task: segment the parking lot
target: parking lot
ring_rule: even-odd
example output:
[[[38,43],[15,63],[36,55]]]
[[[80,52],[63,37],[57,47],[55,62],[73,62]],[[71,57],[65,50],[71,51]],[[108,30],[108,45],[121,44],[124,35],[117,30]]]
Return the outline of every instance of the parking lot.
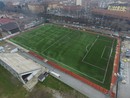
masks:
[[[130,58],[128,57],[126,57],[126,52],[129,51],[130,47],[130,41],[128,40],[126,40],[122,42],[121,52],[120,61],[120,79],[118,80],[120,80],[118,84],[119,84],[118,89],[118,93],[117,98],[130,98],[130,93],[128,93],[130,90]]]

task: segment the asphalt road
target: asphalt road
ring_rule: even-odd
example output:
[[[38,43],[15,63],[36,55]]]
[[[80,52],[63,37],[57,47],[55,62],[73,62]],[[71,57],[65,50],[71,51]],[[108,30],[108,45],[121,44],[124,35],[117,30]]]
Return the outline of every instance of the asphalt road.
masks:
[[[60,74],[60,78],[58,78],[58,79],[66,84],[80,92],[85,95],[89,97],[90,98],[110,98],[106,95],[105,95],[102,93],[98,91],[92,87],[82,82],[67,74],[65,74],[65,73],[58,70],[43,62],[25,53],[22,53],[22,55],[31,59],[40,64],[44,66],[50,70],[52,70],[57,73]]]

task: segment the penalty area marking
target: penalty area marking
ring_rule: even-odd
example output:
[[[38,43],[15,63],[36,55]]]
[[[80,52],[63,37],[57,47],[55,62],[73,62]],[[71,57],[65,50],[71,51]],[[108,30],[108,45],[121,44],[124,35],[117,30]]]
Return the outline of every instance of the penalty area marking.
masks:
[[[109,58],[108,59],[103,57],[104,53],[105,52],[107,47],[111,49],[111,47],[107,46],[105,46],[102,53],[101,58],[102,59],[108,60]],[[109,53],[110,55],[110,52]]]
[[[97,39],[100,40],[105,41],[106,42],[111,43],[113,42],[101,39]]]
[[[93,43],[92,44],[90,48],[83,58],[82,61],[84,61],[84,60],[92,48],[98,39],[99,37],[98,35],[97,37]]]
[[[104,69],[94,65],[85,61],[84,60],[92,48],[99,38],[99,35],[98,35],[94,42],[92,44],[90,48],[85,55],[82,60],[83,63],[88,64],[101,70],[106,71]],[[88,46],[87,44],[86,49]]]
[[[106,70],[102,68],[94,65],[94,64],[89,63],[85,61],[82,61],[83,63],[88,64],[101,70],[105,71]]]
[[[110,60],[113,49],[114,44],[115,40],[113,40],[111,49],[109,57],[107,64],[107,66],[105,70],[104,70],[105,72],[102,82],[99,83],[104,83],[106,76],[108,68],[108,67]],[[83,63],[87,63],[89,62],[84,62],[85,57],[86,57],[89,52],[88,51],[82,60]],[[97,38],[94,42],[89,50],[90,51],[92,47],[96,42],[98,40],[98,36]],[[97,66],[94,65],[89,63],[91,65],[97,68]],[[98,67],[99,69],[103,70],[103,69]],[[107,45],[106,47],[108,47]]]
[[[110,61],[111,56],[113,51],[113,45],[114,47],[115,38],[112,43],[112,45],[109,57],[107,64],[107,65],[104,76],[103,81],[104,84],[106,76],[108,69],[108,68]]]

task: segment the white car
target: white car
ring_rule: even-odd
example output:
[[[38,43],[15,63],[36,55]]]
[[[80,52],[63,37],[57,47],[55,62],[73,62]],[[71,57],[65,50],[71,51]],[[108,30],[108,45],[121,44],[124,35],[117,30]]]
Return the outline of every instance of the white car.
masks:
[[[122,84],[126,84],[126,80],[122,80]]]

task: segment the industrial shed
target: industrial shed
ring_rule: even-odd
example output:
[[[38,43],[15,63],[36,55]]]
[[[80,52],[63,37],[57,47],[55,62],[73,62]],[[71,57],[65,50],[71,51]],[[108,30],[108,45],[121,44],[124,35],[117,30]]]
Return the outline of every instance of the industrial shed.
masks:
[[[1,65],[14,75],[16,77],[24,84],[25,84],[30,80],[41,70],[41,66],[37,63],[33,61],[30,59],[25,58],[19,54],[17,53],[1,53],[0,56],[0,65]]]

